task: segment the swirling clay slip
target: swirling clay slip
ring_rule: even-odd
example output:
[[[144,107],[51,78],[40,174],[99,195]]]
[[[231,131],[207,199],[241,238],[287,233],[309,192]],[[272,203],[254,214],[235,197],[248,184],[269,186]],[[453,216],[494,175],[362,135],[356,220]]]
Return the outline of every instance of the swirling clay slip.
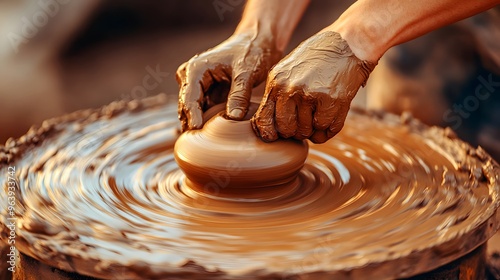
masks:
[[[19,184],[16,194],[17,228],[16,245],[19,251],[43,263],[63,270],[104,279],[276,279],[359,279],[369,275],[374,279],[407,277],[431,270],[466,254],[485,242],[499,228],[499,166],[480,148],[475,149],[457,139],[449,130],[427,127],[409,117],[352,110],[341,133],[325,144],[309,146],[309,152],[304,164],[290,177],[275,184],[244,185],[247,178],[227,177],[234,182],[212,188],[187,179],[175,161],[174,146],[179,134],[176,106],[161,95],[140,101],[118,102],[98,110],[81,111],[45,122],[42,126],[0,148],[0,171],[6,174],[9,165],[16,165]],[[0,200],[2,239],[8,238],[7,199]],[[0,176],[0,197],[6,197],[6,176]],[[265,177],[259,173],[259,178],[251,178],[252,182],[264,182]],[[273,156],[266,159],[271,163],[282,158]]]

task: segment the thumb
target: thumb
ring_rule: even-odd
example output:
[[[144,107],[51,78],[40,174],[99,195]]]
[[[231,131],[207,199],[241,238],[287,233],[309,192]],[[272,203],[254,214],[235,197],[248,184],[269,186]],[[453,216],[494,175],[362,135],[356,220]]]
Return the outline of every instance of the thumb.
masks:
[[[242,120],[245,116],[248,111],[253,83],[250,78],[251,76],[249,72],[237,72],[233,74],[233,78],[228,96],[226,111],[227,116],[231,119],[238,120]]]

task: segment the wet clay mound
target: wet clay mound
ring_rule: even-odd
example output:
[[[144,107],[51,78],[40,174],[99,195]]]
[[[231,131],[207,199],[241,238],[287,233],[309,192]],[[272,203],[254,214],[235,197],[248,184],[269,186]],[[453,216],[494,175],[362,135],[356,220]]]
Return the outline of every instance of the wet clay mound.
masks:
[[[172,277],[199,279],[270,279],[298,275],[305,279],[359,278],[368,275],[376,279],[407,277],[431,270],[466,254],[485,242],[497,230],[500,186],[499,166],[481,149],[474,149],[455,138],[450,131],[426,127],[411,118],[352,110],[343,131],[329,142],[319,145],[310,144],[306,162],[293,180],[272,187],[248,188],[228,188],[221,169],[210,186],[189,183],[173,158],[174,144],[179,135],[176,104],[159,96],[141,101],[115,103],[103,109],[83,111],[47,122],[42,128],[33,130],[20,140],[10,142],[0,150],[1,171],[6,173],[9,165],[16,166],[19,185],[17,192],[17,247],[24,254],[59,269],[100,278],[150,279]],[[7,236],[6,200],[0,200],[2,237]],[[1,197],[7,196],[4,187],[0,192]],[[7,185],[2,176],[0,185]]]
[[[291,139],[280,139],[271,143],[266,143],[256,136],[249,124],[250,119],[256,111],[259,104],[252,102],[250,108],[243,121],[236,121],[228,119],[224,114],[225,104],[220,104],[212,107],[203,116],[205,123],[202,129],[184,132],[177,140],[174,149],[175,160],[186,177],[188,185],[192,188],[200,188],[217,190],[223,188],[231,188],[246,189],[250,192],[259,193],[255,188],[276,187],[280,185],[287,185],[297,177],[297,173],[301,170],[308,155],[308,145],[306,141],[299,141]]]

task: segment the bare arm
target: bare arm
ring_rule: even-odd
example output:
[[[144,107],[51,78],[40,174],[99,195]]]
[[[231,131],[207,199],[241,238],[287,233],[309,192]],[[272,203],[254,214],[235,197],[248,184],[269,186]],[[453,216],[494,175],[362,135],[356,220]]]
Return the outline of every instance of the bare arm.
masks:
[[[273,65],[279,61],[294,29],[308,4],[309,0],[249,0],[240,23],[232,36],[217,46],[200,54],[195,56],[180,66],[177,72],[177,80],[180,86],[178,111],[183,130],[202,128],[203,122],[202,112],[215,104],[223,102],[227,97],[226,114],[229,118],[237,120],[243,119],[248,110],[249,102],[252,88],[265,80],[268,72]],[[214,90],[219,84],[230,84],[229,92],[222,92]]]
[[[256,134],[266,141],[274,141],[280,137],[284,138],[309,139],[316,143],[323,143],[337,134],[342,128],[352,100],[360,87],[365,83],[380,57],[392,46],[408,41],[432,30],[488,9],[498,4],[499,0],[359,0],[346,10],[337,21],[305,41],[273,67],[268,76],[265,93],[259,108],[251,121]]]
[[[311,0],[249,0],[245,8],[241,21],[236,29],[235,33],[238,33],[251,31],[257,34],[273,38],[276,42],[276,46],[279,51],[283,52],[290,39],[291,36],[303,13]]]
[[[500,4],[500,0],[423,0],[413,1],[391,0],[359,0],[341,15],[338,20],[323,30],[338,32],[346,40],[356,56],[361,59],[375,62],[391,47],[406,42],[438,28],[474,15]]]

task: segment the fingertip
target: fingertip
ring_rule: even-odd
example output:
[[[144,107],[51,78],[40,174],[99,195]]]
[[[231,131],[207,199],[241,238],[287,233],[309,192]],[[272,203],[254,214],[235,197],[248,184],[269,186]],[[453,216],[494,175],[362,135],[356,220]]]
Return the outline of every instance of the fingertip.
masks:
[[[201,108],[198,106],[199,107],[189,109],[188,112],[188,117],[189,129],[200,129],[203,125],[203,116]]]
[[[278,138],[278,134],[276,130],[272,127],[268,126],[260,129],[260,133],[262,140],[264,140],[266,142],[272,142],[277,140]]]
[[[320,144],[324,143],[330,139],[332,137],[328,137],[327,132],[324,130],[316,130],[311,136],[309,139],[314,143],[316,144]]]
[[[237,120],[241,120],[245,117],[246,113],[245,111],[239,108],[234,108],[227,114],[230,119]]]
[[[260,137],[260,132],[258,128],[256,123],[255,116],[251,118],[250,122],[253,130],[256,136],[260,138],[261,136]]]
[[[227,108],[227,116],[231,119],[238,120],[242,120],[245,116],[248,110],[250,102],[253,81],[250,79],[251,75],[249,72],[235,70],[233,73],[233,77],[230,90],[228,95]]]
[[[274,119],[271,117],[264,115],[263,115],[261,111],[258,111],[254,117],[252,117],[251,121],[252,127],[257,136],[261,138],[262,140],[266,142],[270,142],[274,141],[278,139],[278,133],[274,125]]]
[[[192,119],[190,119],[189,122],[189,129],[201,129],[203,125],[203,121],[196,118]]]

